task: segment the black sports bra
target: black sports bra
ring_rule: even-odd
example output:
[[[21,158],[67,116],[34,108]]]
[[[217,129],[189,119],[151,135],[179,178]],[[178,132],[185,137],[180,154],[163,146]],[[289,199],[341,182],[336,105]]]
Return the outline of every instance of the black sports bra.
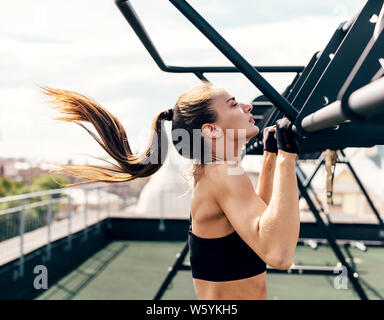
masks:
[[[254,276],[263,273],[266,269],[266,264],[241,238],[236,231],[223,237],[215,238],[200,238],[192,233],[192,220],[190,213],[188,236],[188,244],[189,248],[191,269],[193,278],[218,282],[219,281],[226,281],[237,280]]]

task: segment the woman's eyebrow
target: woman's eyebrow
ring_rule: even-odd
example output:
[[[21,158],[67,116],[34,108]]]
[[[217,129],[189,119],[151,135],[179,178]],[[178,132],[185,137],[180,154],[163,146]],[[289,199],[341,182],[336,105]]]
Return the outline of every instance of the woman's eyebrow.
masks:
[[[229,98],[226,102],[226,103],[231,100],[235,100],[235,97],[233,97]]]

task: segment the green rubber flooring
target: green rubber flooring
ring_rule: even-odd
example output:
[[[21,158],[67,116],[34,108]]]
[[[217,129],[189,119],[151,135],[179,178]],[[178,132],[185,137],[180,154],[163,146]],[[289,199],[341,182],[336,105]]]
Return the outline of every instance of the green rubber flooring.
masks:
[[[54,284],[49,283],[49,288],[40,295],[36,299],[71,300],[95,300],[104,299],[121,300],[152,299],[166,276],[169,268],[176,260],[176,254],[182,250],[185,242],[118,241],[114,241],[92,256],[78,267]],[[325,275],[285,274],[267,273],[268,299],[334,300],[349,299],[359,299],[353,288],[351,283],[347,283],[347,289],[335,289],[335,283],[336,275]],[[369,247],[367,252],[363,252],[352,248],[350,251],[363,288],[370,299],[384,299],[384,248]],[[315,250],[305,246],[298,246],[295,255],[295,265],[336,266],[337,260],[329,246],[324,245]],[[194,290],[190,271],[179,271],[161,299],[193,299],[197,299]]]

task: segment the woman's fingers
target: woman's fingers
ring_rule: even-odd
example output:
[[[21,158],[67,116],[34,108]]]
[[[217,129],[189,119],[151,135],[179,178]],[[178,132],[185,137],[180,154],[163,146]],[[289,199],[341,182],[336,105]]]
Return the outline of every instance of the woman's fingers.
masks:
[[[271,126],[264,128],[264,132],[265,134],[269,132],[275,132],[276,130],[276,125],[272,126]]]
[[[263,140],[264,150],[270,152],[277,153],[277,142],[275,136],[275,126],[271,126],[264,128],[263,135]]]

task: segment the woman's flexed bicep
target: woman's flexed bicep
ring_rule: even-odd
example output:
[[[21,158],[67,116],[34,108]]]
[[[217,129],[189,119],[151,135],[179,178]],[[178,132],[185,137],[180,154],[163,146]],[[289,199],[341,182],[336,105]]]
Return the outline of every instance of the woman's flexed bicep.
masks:
[[[217,169],[215,180],[213,184],[216,200],[221,209],[235,230],[239,235],[263,260],[268,259],[267,254],[258,239],[258,235],[259,221],[264,212],[268,208],[265,203],[256,193],[249,177],[245,171],[241,174],[231,174],[231,167],[225,164]]]

